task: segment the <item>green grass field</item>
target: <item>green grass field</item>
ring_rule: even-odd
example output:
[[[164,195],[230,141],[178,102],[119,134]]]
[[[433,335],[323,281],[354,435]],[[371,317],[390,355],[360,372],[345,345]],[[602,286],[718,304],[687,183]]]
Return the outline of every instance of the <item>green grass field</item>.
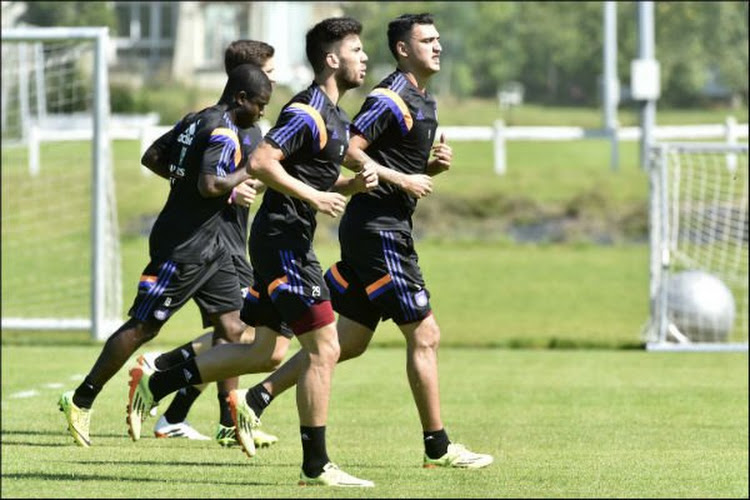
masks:
[[[125,370],[118,374],[99,396],[92,419],[92,449],[73,446],[55,402],[62,389],[75,386],[97,354],[95,346],[4,346],[2,352],[2,497],[160,497],[221,498],[457,497],[626,497],[697,498],[748,497],[748,367],[746,354],[659,354],[636,351],[576,350],[441,349],[440,353],[443,420],[452,439],[495,456],[496,463],[480,471],[428,470],[421,468],[421,432],[404,373],[403,348],[372,349],[361,358],[340,365],[335,374],[328,431],[329,453],[342,467],[376,482],[375,490],[359,491],[296,487],[301,455],[293,394],[282,394],[264,414],[264,428],[280,436],[280,443],[249,460],[237,449],[223,449],[214,443],[156,439],[147,434],[136,444],[128,438],[124,418],[127,390]],[[189,418],[200,431],[211,434],[218,416],[213,385],[197,402]],[[260,379],[246,375],[241,382],[244,387]]]
[[[507,175],[493,175],[491,142],[454,142],[455,161],[450,173],[435,179],[435,194],[421,202],[416,216],[420,259],[442,334],[440,356],[443,417],[452,439],[495,456],[497,462],[485,470],[471,472],[422,470],[419,423],[405,377],[403,339],[390,321],[379,328],[368,354],[337,367],[328,433],[330,454],[343,468],[377,482],[374,491],[335,491],[295,486],[302,454],[293,395],[282,395],[264,415],[264,428],[280,436],[281,443],[249,460],[237,450],[225,450],[212,443],[128,439],[124,419],[127,371],[123,369],[105,388],[95,406],[92,425],[93,449],[75,448],[55,404],[61,391],[77,386],[101,350],[85,333],[2,332],[2,497],[391,497],[748,497],[748,354],[648,353],[641,351],[642,329],[649,316],[648,247],[643,238],[649,179],[637,165],[638,143],[621,143],[619,172],[609,170],[609,143],[590,140],[557,143],[509,142]],[[21,287],[41,273],[45,310],[87,309],[88,301],[66,304],[74,289],[66,284],[69,275],[82,276],[89,246],[74,234],[89,227],[85,206],[70,216],[58,211],[53,203],[67,192],[57,187],[64,182],[85,183],[89,151],[77,143],[64,143],[42,151],[42,171],[54,181],[43,189],[24,177],[26,151],[2,149],[3,213],[25,209],[32,194],[41,194],[42,225],[3,226],[2,269],[3,312],[40,296],[20,294]],[[130,307],[141,270],[148,261],[148,221],[161,210],[168,188],[166,181],[140,173],[138,143],[118,140],[113,145],[121,239],[124,308]],[[533,222],[539,217],[571,216],[603,229],[630,223],[632,234],[618,235],[608,244],[595,244],[587,233],[557,241],[517,244],[510,240],[500,222]],[[503,117],[509,125],[558,124],[598,127],[601,119],[597,111],[524,106]],[[200,334],[198,310],[192,302],[171,319],[148,348],[165,351]],[[467,102],[462,108],[441,100],[442,124],[490,124],[499,111],[485,102]],[[211,434],[218,418],[213,385],[196,405],[189,418],[200,431]],[[323,267],[337,261],[335,221],[321,219],[315,247]],[[659,123],[719,123],[728,111],[659,111]],[[57,229],[70,229],[69,247],[31,251]],[[260,380],[258,375],[242,377],[243,387]],[[78,257],[60,268],[62,255]],[[623,111],[623,126],[633,120]],[[747,109],[736,117],[747,122]]]

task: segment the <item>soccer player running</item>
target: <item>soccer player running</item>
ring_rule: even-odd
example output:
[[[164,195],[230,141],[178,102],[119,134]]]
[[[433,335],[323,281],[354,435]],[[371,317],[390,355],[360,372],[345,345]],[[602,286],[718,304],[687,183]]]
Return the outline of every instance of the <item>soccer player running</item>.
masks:
[[[242,150],[246,135],[243,131],[258,120],[269,100],[272,89],[270,80],[259,67],[245,64],[237,67],[230,73],[222,95],[217,104],[196,113],[188,114],[169,132],[156,141],[144,155],[144,165],[155,168],[157,174],[170,180],[170,193],[152,229],[149,238],[150,261],[143,271],[128,320],[109,337],[91,370],[77,389],[63,393],[58,403],[66,418],[69,431],[77,444],[87,447],[91,444],[89,431],[92,404],[103,387],[141,345],[155,337],[165,322],[187,301],[194,298],[208,315],[220,336],[227,338],[237,338],[247,327],[240,319],[241,297],[237,292],[240,285],[229,254],[220,240],[217,224],[233,188],[251,177],[246,170],[240,167],[247,158],[247,150]],[[168,139],[169,162],[152,162],[148,157],[163,150],[162,139]],[[134,424],[140,434],[140,421]]]
[[[336,104],[346,91],[363,83],[367,59],[360,40],[361,24],[352,18],[329,18],[315,25],[306,35],[306,53],[316,75],[312,84],[294,97],[283,109],[276,124],[253,154],[248,170],[269,187],[252,224],[250,240],[250,254],[255,276],[258,310],[256,336],[268,331],[275,334],[283,321],[290,326],[301,345],[301,367],[297,380],[297,403],[303,452],[300,484],[359,487],[373,486],[372,482],[351,476],[336,466],[327,455],[325,435],[332,376],[339,354],[339,346],[329,292],[312,246],[316,224],[316,210],[336,217],[343,210],[347,194],[366,191],[378,185],[373,169],[364,169],[351,179],[341,175],[340,165],[347,151],[349,119]],[[252,345],[226,344],[218,346],[170,370],[153,372],[143,365],[130,369],[133,380],[138,380],[130,395],[130,406],[137,409],[129,421],[137,420],[157,401],[188,383],[205,382],[253,372],[247,360],[253,349]],[[230,399],[238,440],[249,456],[256,454],[250,427],[258,425],[230,395]]]
[[[352,132],[345,165],[354,168],[375,168],[381,184],[372,191],[354,195],[347,206],[339,227],[341,259],[328,270],[325,277],[331,291],[333,307],[339,314],[337,326],[341,351],[339,361],[357,357],[365,351],[379,322],[391,317],[406,338],[408,378],[423,428],[424,467],[482,468],[493,462],[493,456],[471,452],[465,446],[450,442],[441,418],[438,381],[437,353],[440,331],[432,311],[412,238],[412,216],[418,200],[432,191],[431,177],[449,169],[453,152],[441,136],[439,143],[433,146],[437,123],[436,102],[426,90],[427,83],[440,69],[441,44],[432,16],[428,14],[404,14],[388,24],[388,45],[397,61],[397,69],[378,84],[370,94],[352,123]],[[301,353],[297,353],[264,381],[247,391],[241,390],[229,396],[239,399],[244,411],[257,419],[274,397],[293,385],[303,364]]]
[[[219,234],[230,253],[232,265],[238,275],[241,288],[238,292],[245,298],[246,306],[242,309],[240,317],[247,325],[253,325],[255,312],[252,297],[253,272],[247,257],[247,252],[249,205],[254,201],[255,197],[265,186],[257,179],[249,179],[234,188],[219,220]],[[217,344],[231,342],[257,343],[256,354],[265,353],[268,362],[265,372],[274,369],[284,360],[293,333],[286,325],[282,325],[281,335],[255,336],[253,327],[249,326],[239,338],[223,339],[218,331],[208,332],[167,353],[147,352],[138,358],[140,363],[148,363],[152,369],[165,369],[178,365]],[[154,427],[154,434],[160,438],[184,438],[198,440],[211,440],[192,427],[186,419],[191,407],[208,384],[180,388],[164,413],[157,421]],[[224,64],[227,75],[240,64],[252,64],[262,69],[273,85],[274,59],[274,48],[265,42],[253,40],[236,40],[229,44],[224,53]],[[220,412],[215,438],[221,446],[232,446],[237,444],[234,425],[229,408],[228,393],[238,387],[238,378],[234,377],[228,380],[217,382],[217,393]],[[262,133],[258,124],[254,124],[245,131],[242,148],[250,155],[262,139]],[[256,446],[266,447],[278,442],[278,437],[259,430],[252,435]],[[169,162],[168,152],[169,137],[160,142],[165,145],[164,152],[153,150],[148,156],[150,162],[156,164]],[[209,316],[201,306],[200,301],[196,301],[200,309],[204,329],[212,326]]]

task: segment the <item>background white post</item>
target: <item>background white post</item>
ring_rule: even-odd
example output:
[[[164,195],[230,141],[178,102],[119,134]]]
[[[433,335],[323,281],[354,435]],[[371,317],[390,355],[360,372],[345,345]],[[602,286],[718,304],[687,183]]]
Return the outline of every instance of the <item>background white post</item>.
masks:
[[[504,175],[506,172],[506,155],[505,124],[503,120],[497,120],[494,122],[493,133],[494,157],[494,170],[497,175]]]
[[[725,136],[727,144],[731,146],[737,144],[738,134],[737,120],[732,116],[727,116],[725,123]],[[737,167],[737,156],[733,153],[726,154],[727,166],[730,172],[734,172]]]

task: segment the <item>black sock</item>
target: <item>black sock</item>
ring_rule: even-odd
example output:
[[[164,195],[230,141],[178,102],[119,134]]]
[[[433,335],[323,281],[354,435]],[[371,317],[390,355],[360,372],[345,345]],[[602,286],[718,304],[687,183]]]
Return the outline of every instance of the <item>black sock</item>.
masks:
[[[202,392],[194,386],[189,386],[183,388],[178,391],[168,408],[165,412],[164,415],[168,423],[173,424],[183,422],[186,418],[192,405]]]
[[[89,409],[91,408],[95,399],[103,387],[98,386],[92,382],[90,376],[87,376],[75,391],[72,399],[74,404],[79,407]]]
[[[323,471],[323,467],[329,462],[326,449],[325,434],[326,426],[316,427],[307,427],[301,426],[300,429],[303,451],[303,461],[302,468],[306,476],[312,478],[318,477]]]
[[[180,365],[164,371],[158,371],[153,374],[149,381],[149,386],[156,402],[160,401],[163,397],[184,387],[192,385],[200,385],[202,381],[195,359],[192,359]]]
[[[183,363],[190,359],[194,358],[196,354],[193,349],[191,341],[171,351],[164,353],[157,357],[154,362],[157,369],[160,370],[166,370]]]
[[[430,459],[436,459],[441,457],[447,453],[447,449],[450,441],[444,429],[441,429],[437,431],[423,432],[423,436],[425,448],[425,452]]]
[[[218,392],[217,397],[218,397],[220,413],[220,425],[227,427],[234,427],[234,422],[232,418],[229,404],[227,400],[228,396],[228,392]]]
[[[269,393],[261,383],[248,390],[246,394],[246,401],[253,410],[258,418],[260,417],[265,409],[269,406],[274,397],[274,396]]]

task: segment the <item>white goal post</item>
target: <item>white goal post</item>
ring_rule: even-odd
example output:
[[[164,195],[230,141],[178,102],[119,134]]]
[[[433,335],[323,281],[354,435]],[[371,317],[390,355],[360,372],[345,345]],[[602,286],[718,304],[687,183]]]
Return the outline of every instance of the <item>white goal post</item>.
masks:
[[[23,27],[2,29],[2,330],[89,330],[93,339],[104,340],[122,321],[121,265],[109,126],[110,108],[107,69],[108,27]],[[30,158],[26,147],[32,134],[45,134],[39,158]],[[75,130],[85,131],[87,138],[74,143],[59,140]],[[37,171],[28,168],[31,164],[41,165]]]
[[[650,320],[644,331],[647,349],[654,351],[748,351],[748,146],[707,143],[662,143],[650,149]]]

